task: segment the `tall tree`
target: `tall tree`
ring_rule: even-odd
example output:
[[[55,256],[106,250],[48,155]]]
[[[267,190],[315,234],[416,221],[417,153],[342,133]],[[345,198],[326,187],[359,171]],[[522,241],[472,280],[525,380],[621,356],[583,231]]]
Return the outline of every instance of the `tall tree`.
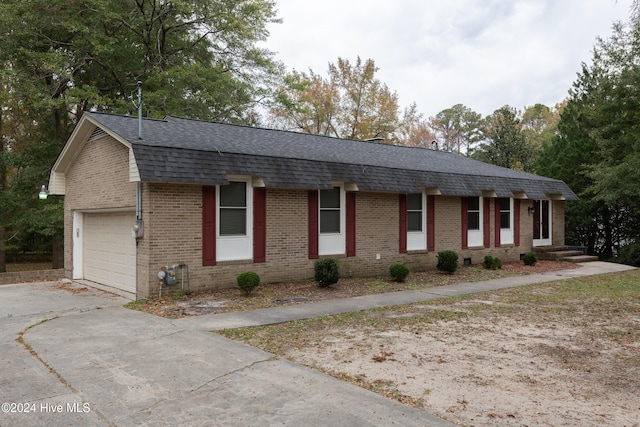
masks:
[[[338,127],[342,137],[349,139],[388,138],[398,126],[398,105],[397,94],[393,92],[384,84],[374,77],[378,70],[373,60],[369,59],[363,63],[359,57],[353,65],[346,59],[338,58],[337,64],[329,64],[329,78],[341,89],[340,110],[344,113],[337,118]]]
[[[276,100],[270,108],[270,123],[274,128],[291,129],[307,133],[328,136],[336,136],[340,135],[337,122],[339,111],[340,94],[335,83],[326,79],[310,70],[308,74],[303,72],[293,71],[285,76],[280,90],[276,96]]]
[[[44,219],[43,209],[56,210],[55,202],[30,206],[32,196],[46,179],[47,172],[83,110],[131,113],[135,108],[130,100],[139,79],[144,82],[145,116],[160,117],[169,114],[249,124],[257,121],[256,106],[269,96],[269,90],[281,72],[281,65],[273,60],[272,54],[256,45],[267,38],[267,24],[275,21],[275,2],[271,0],[92,0],[78,1],[56,0],[6,0],[0,3],[0,49],[3,137],[2,148],[4,168],[0,167],[1,204],[12,203],[12,208],[0,216],[0,272],[4,264],[2,231],[25,233],[30,229],[46,231],[55,215]],[[25,222],[24,212],[33,212],[32,220]],[[57,220],[57,228],[62,229],[62,222]]]
[[[523,136],[528,144],[534,150],[534,158],[546,143],[550,143],[558,132],[558,125],[562,111],[566,105],[566,101],[556,105],[552,108],[542,104],[537,104],[525,108],[521,118],[522,130]]]
[[[307,73],[294,71],[286,76],[276,101],[270,108],[270,123],[275,127],[341,138],[362,140],[380,138],[389,143],[410,143],[414,145],[424,145],[426,123],[413,104],[401,113],[398,104],[398,96],[375,76],[378,69],[371,58],[363,62],[359,56],[353,65],[349,60],[341,58],[335,64],[329,63],[327,78],[323,77],[311,70]]]
[[[417,110],[417,105],[414,103],[404,110],[400,126],[396,131],[396,141],[407,146],[419,147],[433,149],[433,144],[436,140],[436,136],[430,126],[428,121],[424,119],[424,115]]]
[[[610,257],[618,247],[638,240],[640,236],[640,191],[637,184],[640,179],[640,158],[638,154],[640,135],[637,124],[640,119],[640,36],[639,22],[633,21],[627,27],[619,23],[614,26],[613,34],[609,40],[599,39],[594,49],[592,63],[584,65],[571,91],[569,101],[560,121],[558,138],[543,150],[538,169],[551,176],[563,179],[581,196],[580,202],[567,205],[568,233],[573,233],[595,253],[606,258]],[[564,159],[561,163],[554,159]]]
[[[430,119],[430,126],[435,134],[439,145],[443,150],[455,152],[469,156],[477,144],[481,141],[483,136],[482,132],[484,123],[481,115],[473,111],[469,108],[461,104],[457,104],[452,107],[439,112],[436,116]]]
[[[4,130],[4,117],[3,113],[6,100],[6,95],[4,89],[3,81],[4,73],[0,69],[0,272],[6,272],[6,236],[9,207],[6,199],[7,181],[7,166],[8,154],[7,152],[8,142],[5,137]]]
[[[184,1],[138,0],[89,0],[81,2],[33,0],[29,2],[11,0],[3,3],[0,14],[8,30],[2,35],[3,49],[12,58],[14,67],[30,69],[36,79],[48,72],[49,83],[57,90],[54,95],[64,95],[74,102],[79,110],[94,109],[124,112],[132,110],[129,97],[139,79],[145,82],[146,115],[161,116],[168,111],[193,117],[245,122],[253,120],[252,107],[265,96],[279,65],[273,61],[271,53],[256,46],[258,42],[265,40],[268,34],[265,25],[275,21],[274,1],[267,0],[198,0]]]
[[[514,169],[527,171],[531,170],[533,158],[533,152],[530,145],[525,140],[522,129],[522,124],[515,109],[509,106],[503,106],[487,118],[487,122],[484,133],[485,143],[482,143],[474,155],[477,159],[500,166]]]

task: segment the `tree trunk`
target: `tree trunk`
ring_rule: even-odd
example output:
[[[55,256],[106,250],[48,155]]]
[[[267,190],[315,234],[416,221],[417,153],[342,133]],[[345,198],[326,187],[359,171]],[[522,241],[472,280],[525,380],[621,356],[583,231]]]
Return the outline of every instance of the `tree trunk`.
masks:
[[[0,273],[2,273],[6,272],[6,246],[5,237],[6,231],[4,227],[0,227]]]
[[[611,212],[608,206],[605,206],[603,210],[603,220],[604,242],[603,247],[602,256],[605,260],[613,257],[613,247],[614,243],[613,240],[612,223]]]
[[[5,240],[6,230],[4,226],[0,226],[0,273],[6,272],[6,242]],[[5,192],[7,179],[6,167],[3,159],[0,156],[0,194]],[[0,155],[2,156],[5,150],[5,143],[3,129],[3,117],[2,113],[3,109],[1,104],[0,106]],[[4,91],[3,90],[2,80],[0,78],[0,92]],[[0,218],[1,221],[4,218]]]
[[[52,265],[53,269],[59,269],[64,268],[64,250],[63,237],[59,234],[54,234],[52,238]]]

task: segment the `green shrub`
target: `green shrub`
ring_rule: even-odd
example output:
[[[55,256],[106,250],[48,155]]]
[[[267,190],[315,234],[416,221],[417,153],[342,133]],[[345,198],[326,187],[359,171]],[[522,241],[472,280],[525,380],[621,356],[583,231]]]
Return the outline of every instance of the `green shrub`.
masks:
[[[484,259],[483,266],[487,269],[494,270],[501,269],[502,267],[502,262],[500,258],[487,255]]]
[[[632,266],[640,267],[640,243],[635,243],[620,248],[614,260],[615,262]]]
[[[260,283],[260,278],[258,274],[254,272],[246,272],[238,275],[237,278],[237,283],[241,291],[243,291],[246,295],[250,295],[254,288],[256,288]]]
[[[331,286],[333,284],[337,283],[340,278],[339,268],[339,264],[337,260],[333,258],[322,258],[324,259],[319,259],[314,262],[315,280],[319,286],[323,288]]]
[[[538,260],[536,254],[532,252],[529,252],[524,255],[522,259],[525,265],[531,266],[535,266]]]
[[[452,275],[458,268],[458,254],[454,251],[448,250],[438,252],[437,259],[438,257],[437,268],[439,271],[446,272]]]
[[[403,282],[410,271],[408,267],[402,263],[398,263],[396,264],[391,265],[389,271],[392,278],[397,282]]]

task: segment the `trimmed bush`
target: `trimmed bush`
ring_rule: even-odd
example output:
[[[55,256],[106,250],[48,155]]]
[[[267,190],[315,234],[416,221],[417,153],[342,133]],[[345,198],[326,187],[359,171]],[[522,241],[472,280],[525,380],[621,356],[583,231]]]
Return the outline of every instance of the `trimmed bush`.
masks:
[[[530,266],[535,266],[538,260],[536,254],[532,252],[529,252],[524,255],[522,259],[525,265]]]
[[[334,258],[322,258],[324,259],[319,259],[314,262],[315,280],[321,288],[329,287],[333,284],[337,283],[340,278],[339,267],[338,261]]]
[[[246,272],[238,275],[237,278],[237,283],[240,290],[244,292],[245,295],[250,295],[254,288],[256,288],[260,283],[260,278],[258,274],[254,272]]]
[[[485,256],[483,264],[484,268],[492,270],[502,269],[502,262],[500,258],[489,255]]]
[[[392,278],[397,282],[403,282],[410,271],[408,267],[405,265],[401,263],[396,263],[398,264],[391,265],[389,271]]]
[[[614,260],[615,262],[632,266],[640,267],[640,243],[635,243],[620,248]]]
[[[437,256],[438,260],[437,265],[437,270],[451,274],[453,274],[458,268],[458,254],[454,251],[448,250],[443,251],[439,251]]]

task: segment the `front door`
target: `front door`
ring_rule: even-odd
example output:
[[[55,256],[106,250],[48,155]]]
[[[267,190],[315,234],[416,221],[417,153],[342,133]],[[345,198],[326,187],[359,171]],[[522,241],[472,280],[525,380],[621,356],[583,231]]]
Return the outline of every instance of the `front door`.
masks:
[[[546,246],[551,245],[552,240],[551,237],[551,203],[547,200],[535,200],[533,203],[533,246]]]

